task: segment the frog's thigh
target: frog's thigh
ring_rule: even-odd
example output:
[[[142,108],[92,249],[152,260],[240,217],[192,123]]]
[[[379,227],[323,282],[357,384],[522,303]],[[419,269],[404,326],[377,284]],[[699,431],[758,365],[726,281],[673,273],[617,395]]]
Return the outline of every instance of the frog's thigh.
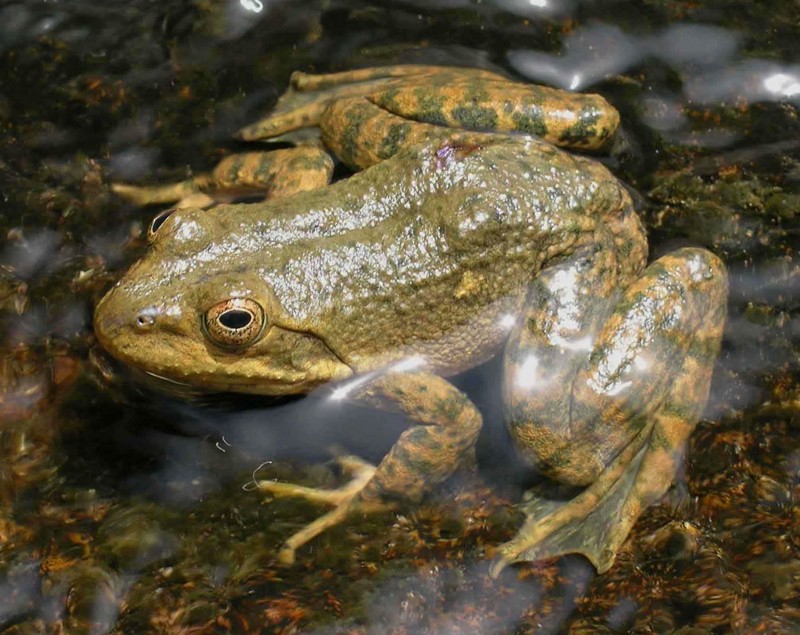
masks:
[[[438,136],[444,138],[451,133],[448,129],[409,120],[391,113],[363,97],[336,100],[329,105],[320,122],[323,141],[345,164],[354,169],[363,169],[388,158],[404,148]]]
[[[474,446],[482,423],[480,413],[468,398],[444,378],[424,372],[389,372],[368,384],[356,397],[381,407],[390,407],[406,413],[412,420],[414,425],[404,431],[377,468],[376,472],[361,493],[361,498],[366,500],[386,497],[416,500],[453,474],[456,469],[474,459]]]
[[[629,287],[599,335],[588,365],[577,374],[573,388],[571,427],[585,443],[580,443],[580,460],[590,462],[599,473],[629,440],[653,420],[658,427],[655,436],[662,435],[667,427],[681,428],[676,438],[667,435],[673,445],[681,441],[699,417],[706,402],[714,362],[719,349],[726,311],[727,277],[724,266],[716,256],[705,250],[686,248],[669,254],[652,263],[641,277]],[[591,443],[597,443],[591,450],[586,445]]]
[[[524,318],[518,322],[507,342],[504,361],[504,400],[507,424],[520,454],[552,477],[567,483],[581,483],[594,480],[597,468],[588,468],[579,460],[573,461],[572,456],[580,457],[580,450],[573,450],[580,437],[572,426],[572,385],[579,370],[587,364],[598,332],[608,319],[619,297],[619,268],[612,238],[602,227],[589,244],[580,248],[568,258],[546,268],[531,283],[527,297]]]
[[[333,169],[333,162],[329,155],[318,147],[298,147],[265,152],[254,152],[237,154],[225,158],[214,169],[211,176],[211,187],[219,191],[235,193],[242,191],[252,190],[264,192],[268,198],[277,198],[303,191],[321,188],[329,183]]]
[[[696,421],[706,399],[710,377],[724,322],[726,285],[724,268],[716,257],[704,250],[684,249],[664,257],[649,266],[642,276],[627,289],[598,333],[589,361],[575,374],[568,406],[560,399],[558,407],[569,416],[553,422],[554,416],[546,406],[542,409],[544,420],[519,424],[531,440],[529,446],[546,473],[563,482],[579,485],[593,483],[619,452],[653,421],[674,412],[679,420]],[[692,386],[692,390],[674,392],[676,385],[684,382]]]

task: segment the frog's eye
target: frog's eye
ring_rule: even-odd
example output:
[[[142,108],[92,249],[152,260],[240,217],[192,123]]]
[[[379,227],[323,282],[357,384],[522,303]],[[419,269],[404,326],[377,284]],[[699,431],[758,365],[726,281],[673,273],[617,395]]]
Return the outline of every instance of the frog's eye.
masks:
[[[178,208],[171,208],[158,213],[152,220],[149,226],[147,236],[149,241],[153,240],[157,231],[164,223]]]
[[[203,318],[203,329],[206,335],[217,345],[228,348],[237,348],[247,346],[258,340],[262,334],[266,325],[266,318],[262,307],[256,302],[249,298],[233,298],[215,305],[207,311]]]

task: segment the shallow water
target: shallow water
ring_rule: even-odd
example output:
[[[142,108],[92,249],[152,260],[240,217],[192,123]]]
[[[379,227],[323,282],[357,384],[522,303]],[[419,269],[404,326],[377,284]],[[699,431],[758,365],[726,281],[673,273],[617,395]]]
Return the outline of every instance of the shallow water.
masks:
[[[551,633],[568,632],[792,633],[800,630],[799,486],[800,269],[798,262],[800,191],[800,6],[783,2],[555,2],[522,0],[365,3],[252,0],[198,2],[8,2],[0,6],[0,194],[0,344],[3,354],[0,402],[0,571],[0,622],[7,632]],[[145,247],[142,231],[158,208],[136,209],[111,195],[110,181],[168,182],[208,168],[237,145],[231,134],[271,108],[294,70],[329,71],[391,63],[429,63],[487,67],[533,82],[604,94],[622,113],[623,131],[605,163],[631,187],[648,229],[654,257],[685,244],[704,245],[724,258],[731,274],[728,324],[706,413],[691,439],[683,469],[666,498],[643,514],[612,570],[600,576],[579,556],[510,568],[494,581],[487,574],[491,548],[512,536],[521,520],[513,505],[526,483],[501,422],[496,361],[458,379],[487,418],[478,449],[479,477],[458,478],[420,505],[351,521],[302,548],[291,568],[275,560],[283,539],[319,514],[315,505],[287,500],[267,500],[248,486],[255,475],[329,487],[341,481],[328,449],[334,444],[373,461],[383,455],[403,428],[403,420],[345,404],[331,411],[314,398],[277,403],[234,397],[185,403],[114,374],[98,359],[90,323],[93,304]]]

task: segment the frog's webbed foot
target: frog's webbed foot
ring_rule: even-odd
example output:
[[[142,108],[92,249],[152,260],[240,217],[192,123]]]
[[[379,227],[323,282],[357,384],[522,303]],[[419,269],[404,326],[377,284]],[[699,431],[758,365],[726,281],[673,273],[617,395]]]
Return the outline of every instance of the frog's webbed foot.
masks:
[[[663,494],[670,483],[676,466],[674,457],[660,455],[646,445],[647,438],[640,434],[594,482],[569,501],[552,500],[538,493],[520,506],[527,519],[515,537],[498,548],[499,553],[489,572],[494,578],[508,565],[517,562],[532,561],[572,553],[580,553],[587,557],[601,574],[610,568],[618,551],[642,510]]]
[[[334,507],[331,511],[319,517],[288,538],[284,543],[278,555],[279,561],[285,564],[293,564],[296,550],[326,530],[342,522],[352,513],[372,513],[392,509],[395,505],[374,499],[362,497],[362,492],[377,470],[375,466],[355,456],[341,456],[335,459],[345,472],[352,476],[352,480],[341,487],[329,490],[308,487],[268,480],[257,481],[258,489],[274,496],[288,496],[304,498],[312,502],[328,504]]]

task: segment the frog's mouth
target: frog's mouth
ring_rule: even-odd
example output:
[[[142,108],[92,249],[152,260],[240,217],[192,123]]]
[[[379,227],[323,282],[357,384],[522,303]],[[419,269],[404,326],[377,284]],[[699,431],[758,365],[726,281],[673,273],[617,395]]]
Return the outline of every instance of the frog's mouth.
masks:
[[[91,372],[96,379],[105,385],[124,390],[130,384],[160,393],[186,400],[191,400],[201,396],[203,392],[190,384],[136,368],[126,364],[112,355],[102,346],[97,345],[91,348],[89,356]]]
[[[184,401],[205,404],[215,404],[224,403],[229,400],[241,407],[243,398],[251,397],[255,403],[263,404],[264,399],[270,404],[281,403],[298,397],[300,395],[283,395],[279,396],[259,394],[245,395],[238,385],[207,387],[202,387],[186,382],[181,381],[149,371],[129,368],[128,373],[136,384],[154,392]]]
[[[95,379],[111,389],[124,399],[138,399],[143,394],[150,395],[149,399],[156,395],[202,406],[225,407],[237,408],[275,406],[297,399],[299,395],[276,396],[260,395],[247,395],[229,390],[209,390],[153,372],[139,369],[126,364],[115,358],[98,344],[91,348],[89,355],[91,371]]]
[[[246,377],[233,375],[221,376],[210,373],[200,373],[175,376],[121,362],[129,376],[138,384],[163,394],[190,400],[217,394],[231,393],[260,395],[266,397],[281,397],[308,393],[324,381],[310,381],[308,376],[297,372],[296,377],[290,377],[284,371],[278,381],[264,375]]]
[[[193,390],[193,388],[190,384],[173,379],[148,371],[138,371],[145,377],[153,379],[159,384],[163,383],[169,386],[173,386],[177,389],[186,390]]]

